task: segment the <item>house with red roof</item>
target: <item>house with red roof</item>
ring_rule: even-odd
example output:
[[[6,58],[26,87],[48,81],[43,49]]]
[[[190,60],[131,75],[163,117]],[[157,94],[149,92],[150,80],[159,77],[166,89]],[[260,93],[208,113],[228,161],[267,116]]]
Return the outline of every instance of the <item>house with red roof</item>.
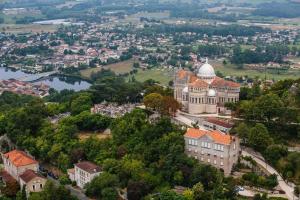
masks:
[[[194,158],[202,163],[211,165],[223,171],[226,176],[230,174],[232,169],[233,165],[237,163],[240,152],[240,143],[238,138],[233,136],[227,135],[217,130],[209,131],[211,130],[203,130],[192,128],[187,130],[184,136],[185,142],[185,151],[188,156]]]
[[[6,171],[14,178],[18,181],[19,181],[19,176],[29,169],[35,171],[33,172],[37,172],[39,167],[39,163],[33,158],[26,153],[26,152],[18,150],[14,150],[7,153],[3,154],[2,153],[2,158],[4,166],[4,170]]]
[[[34,171],[30,169],[27,169],[24,173],[19,176],[20,188],[26,187],[25,188],[25,190],[28,197],[31,192],[41,192],[43,189],[46,183],[47,179],[41,175]]]

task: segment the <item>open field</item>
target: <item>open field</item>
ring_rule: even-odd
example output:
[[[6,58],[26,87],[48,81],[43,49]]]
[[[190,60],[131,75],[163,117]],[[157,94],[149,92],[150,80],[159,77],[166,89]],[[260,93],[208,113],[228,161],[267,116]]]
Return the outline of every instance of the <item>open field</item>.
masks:
[[[158,68],[154,68],[156,69],[151,69],[143,70],[139,69],[137,74],[134,75],[135,79],[138,81],[143,82],[149,79],[152,79],[159,82],[160,83],[167,86],[169,82],[169,81],[173,80],[174,72],[173,70]]]
[[[102,139],[111,138],[110,130],[108,129],[103,132],[97,132],[99,133],[95,132],[97,133],[93,132],[80,132],[78,135],[79,140],[82,141],[87,139],[93,136],[94,136],[98,139]]]
[[[14,34],[21,33],[27,33],[31,32],[35,33],[42,32],[54,32],[57,30],[58,26],[56,25],[48,25],[30,24],[9,24],[1,24],[0,26],[0,30],[1,32],[14,33]]]
[[[91,68],[83,70],[80,71],[81,76],[85,77],[86,78],[90,78],[91,74],[94,73],[101,71],[103,69],[109,69],[117,74],[121,74],[128,73],[132,70],[133,64],[135,61],[132,59],[129,60],[112,64],[103,66],[104,67],[95,68]]]
[[[245,69],[238,69],[234,66],[229,64],[225,66],[222,63],[218,62],[214,62],[212,61],[211,63],[213,67],[214,65],[215,71],[220,71],[223,75],[228,76],[246,76],[253,78],[258,77],[264,79],[265,75],[265,74],[266,73],[255,70]],[[282,72],[278,73],[273,70],[274,71],[268,70],[267,69],[266,78],[269,79],[279,80],[286,79],[295,79],[300,78],[300,70],[293,70],[291,69],[286,72]]]

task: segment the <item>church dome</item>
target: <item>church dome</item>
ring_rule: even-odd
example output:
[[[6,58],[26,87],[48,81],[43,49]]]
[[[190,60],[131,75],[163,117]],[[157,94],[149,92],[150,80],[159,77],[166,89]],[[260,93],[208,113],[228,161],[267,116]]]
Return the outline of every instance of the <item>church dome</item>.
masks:
[[[184,93],[188,93],[188,87],[184,87],[182,91]]]
[[[209,63],[208,65],[208,61],[206,59],[206,63],[199,68],[198,72],[197,76],[198,74],[198,77],[203,78],[214,78],[216,76],[215,73],[214,69]]]
[[[207,93],[208,97],[215,97],[216,95],[216,91],[213,89],[209,89],[208,91],[208,95]]]

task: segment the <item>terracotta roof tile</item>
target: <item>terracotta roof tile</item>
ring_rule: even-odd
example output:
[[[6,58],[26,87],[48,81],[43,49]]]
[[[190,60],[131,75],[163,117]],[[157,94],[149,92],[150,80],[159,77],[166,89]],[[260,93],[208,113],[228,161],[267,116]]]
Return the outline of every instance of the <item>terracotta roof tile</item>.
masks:
[[[29,156],[24,152],[19,150],[14,150],[9,152],[5,154],[4,153],[4,158],[5,157],[11,161],[11,163],[17,167],[22,166],[34,164],[37,164],[38,162]]]
[[[199,138],[201,137],[207,133],[207,131],[203,130],[201,130],[193,128],[189,128],[185,134],[186,137],[194,138],[197,139],[195,138]]]
[[[177,72],[177,77],[181,79],[187,78],[185,77],[189,75],[189,72],[185,70],[182,69]]]
[[[215,77],[215,79],[213,80],[211,84],[213,86],[220,87],[224,87],[239,88],[240,86],[241,85],[237,83],[232,81],[228,81],[223,79],[219,77]]]
[[[228,145],[230,145],[231,142],[233,137],[229,135],[223,135],[225,134],[218,132],[220,131],[214,130],[216,131],[209,132],[208,135],[213,138],[214,142],[221,144]]]
[[[215,124],[226,128],[231,128],[233,125],[231,123],[217,119],[218,118],[215,118],[211,117],[213,118],[208,118],[204,121],[208,121],[207,122]]]
[[[0,176],[2,180],[6,183],[11,182],[16,182],[16,181],[7,171],[3,170],[0,172]]]
[[[205,135],[206,135],[213,139],[212,140],[216,143],[227,145],[230,145],[231,142],[233,137],[229,135],[226,135],[218,131],[211,131],[201,130],[193,128],[189,128],[191,129],[188,129],[184,136],[187,137],[191,138],[198,139]]]
[[[208,83],[202,80],[197,78],[195,81],[189,84],[190,86],[204,88],[208,87]]]
[[[92,173],[96,173],[101,171],[101,168],[93,163],[88,161],[84,161],[76,164],[74,165],[81,169],[87,172]]]
[[[27,170],[22,174],[19,176],[20,178],[21,179],[26,183],[30,182],[31,180],[38,177],[39,178],[45,179],[46,178],[42,176],[30,169]]]

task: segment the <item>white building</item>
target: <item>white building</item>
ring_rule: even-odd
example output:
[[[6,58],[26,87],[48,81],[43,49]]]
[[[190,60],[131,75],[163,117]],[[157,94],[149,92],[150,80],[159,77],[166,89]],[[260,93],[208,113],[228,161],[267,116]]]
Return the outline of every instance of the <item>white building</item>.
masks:
[[[197,74],[184,70],[180,70],[176,73],[174,81],[174,98],[183,105],[183,110],[191,114],[212,113],[221,113],[228,114],[230,111],[227,110],[224,105],[228,102],[237,102],[239,99],[240,85],[234,82],[225,80],[215,75],[214,68],[207,62],[199,68]],[[198,64],[195,65],[196,69]]]
[[[86,161],[83,162],[80,162],[74,165],[74,175],[75,181],[80,188],[84,188],[85,184],[89,183],[91,181],[102,172],[101,168],[93,163]],[[70,176],[71,172],[69,175]],[[71,180],[71,177],[70,178]]]

